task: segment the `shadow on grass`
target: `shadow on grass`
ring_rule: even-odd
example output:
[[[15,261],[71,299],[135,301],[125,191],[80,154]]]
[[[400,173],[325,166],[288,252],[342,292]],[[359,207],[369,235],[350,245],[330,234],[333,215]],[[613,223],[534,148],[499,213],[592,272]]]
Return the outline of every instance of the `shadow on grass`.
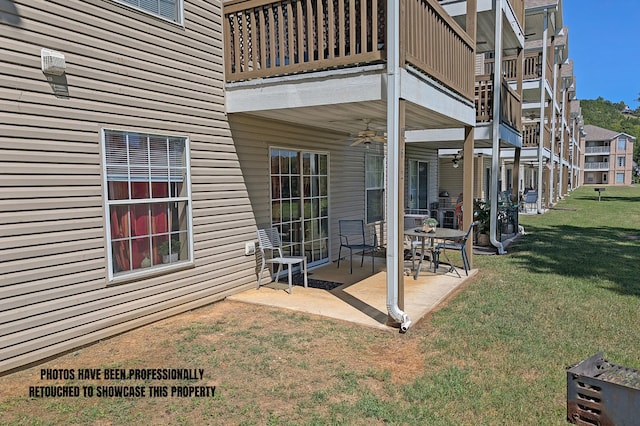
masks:
[[[514,244],[511,251],[514,255],[517,264],[533,273],[552,273],[580,279],[591,279],[602,282],[606,280],[614,286],[602,284],[602,288],[607,288],[620,294],[640,297],[640,230],[636,229],[612,227],[588,228],[569,225],[560,225],[551,227],[528,226],[526,232],[532,236],[521,239]]]

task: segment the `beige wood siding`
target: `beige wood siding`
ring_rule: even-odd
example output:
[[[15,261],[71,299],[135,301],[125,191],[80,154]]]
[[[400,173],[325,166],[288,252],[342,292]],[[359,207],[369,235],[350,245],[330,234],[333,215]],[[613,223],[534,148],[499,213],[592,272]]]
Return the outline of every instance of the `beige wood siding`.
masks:
[[[184,0],[184,28],[108,0],[67,1],[63,0],[17,0],[10,3],[16,14],[0,25],[0,102],[3,108],[0,123],[0,284],[0,371],[5,371],[219,299],[255,284],[255,259],[244,255],[244,242],[255,238],[255,221],[246,181],[255,182],[254,170],[242,169],[224,111],[221,27],[221,5],[219,0]],[[194,266],[113,286],[107,282],[106,242],[101,165],[101,131],[103,127],[188,137],[190,141],[194,253]],[[66,57],[66,74],[49,81],[40,68],[41,47],[61,51]]]

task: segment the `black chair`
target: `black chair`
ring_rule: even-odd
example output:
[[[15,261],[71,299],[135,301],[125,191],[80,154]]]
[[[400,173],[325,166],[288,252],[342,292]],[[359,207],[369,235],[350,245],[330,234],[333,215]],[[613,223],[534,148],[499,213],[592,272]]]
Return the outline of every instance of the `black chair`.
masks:
[[[372,263],[372,274],[375,270],[374,265],[375,251],[377,247],[377,234],[373,233],[373,244],[368,244],[365,235],[365,229],[363,220],[339,220],[339,232],[341,241],[339,250],[337,267],[339,268],[341,257],[341,251],[343,247],[349,249],[350,253],[350,273],[352,273],[352,255],[354,250],[361,250],[362,254],[361,263],[361,267],[363,266],[364,256],[365,252],[371,251]]]
[[[470,236],[473,229],[477,222],[472,222],[465,236],[456,242],[446,242],[438,243],[435,247],[435,251],[437,254],[436,258],[436,262],[435,269],[437,270],[439,259],[439,255],[441,251],[445,252],[445,258],[446,256],[446,250],[455,250],[460,251],[466,275],[468,276],[468,272],[470,269],[470,263],[467,255],[466,248],[466,244]]]

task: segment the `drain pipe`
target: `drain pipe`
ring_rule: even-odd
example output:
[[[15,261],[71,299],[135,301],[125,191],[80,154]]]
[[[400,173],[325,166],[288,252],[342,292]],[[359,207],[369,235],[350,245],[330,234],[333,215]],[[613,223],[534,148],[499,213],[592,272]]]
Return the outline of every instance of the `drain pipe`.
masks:
[[[399,40],[400,34],[399,29],[400,9],[399,2],[395,0],[387,0],[387,42],[388,46],[387,57],[387,142],[388,149],[387,178],[388,189],[387,200],[387,242],[387,310],[392,319],[400,324],[400,333],[406,332],[412,323],[407,314],[402,311],[398,305],[398,281],[401,277],[399,263],[400,255],[398,251],[400,239],[399,230],[400,217],[399,204],[399,162],[402,158],[400,151],[399,134],[399,119],[400,115],[399,96],[400,79],[399,74],[400,70],[399,63]]]
[[[493,133],[491,187],[497,191],[491,196],[490,211],[490,241],[492,245],[498,249],[498,254],[506,254],[502,242],[497,240],[497,223],[499,162],[500,146],[499,148],[500,137],[501,96],[497,96],[502,90],[502,73],[501,69],[502,53],[502,24],[503,0],[498,0],[496,5],[495,28],[495,51],[493,85],[494,90],[493,101],[493,114],[492,127]]]

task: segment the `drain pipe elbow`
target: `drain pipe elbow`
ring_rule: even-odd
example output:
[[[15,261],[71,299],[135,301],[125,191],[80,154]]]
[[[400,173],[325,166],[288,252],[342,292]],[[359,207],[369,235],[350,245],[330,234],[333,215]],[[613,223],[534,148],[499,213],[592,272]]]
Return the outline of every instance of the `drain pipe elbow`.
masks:
[[[409,329],[412,324],[412,322],[409,318],[407,314],[401,310],[399,308],[396,303],[387,303],[387,309],[389,314],[396,322],[400,323],[400,333],[405,333]]]
[[[507,254],[506,250],[505,250],[503,245],[502,242],[498,241],[493,234],[490,239],[492,245],[498,249],[498,254],[500,255]]]

